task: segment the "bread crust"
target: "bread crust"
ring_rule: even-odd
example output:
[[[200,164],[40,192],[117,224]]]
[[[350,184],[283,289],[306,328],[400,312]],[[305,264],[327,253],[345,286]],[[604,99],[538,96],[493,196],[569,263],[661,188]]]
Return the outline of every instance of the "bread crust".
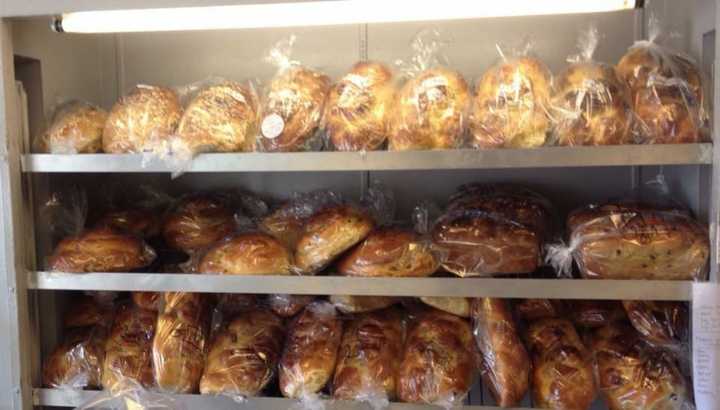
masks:
[[[167,244],[172,248],[190,253],[204,249],[234,232],[235,224],[233,212],[225,203],[222,198],[211,195],[195,195],[183,199],[169,214],[165,219],[162,229],[163,236]]]
[[[263,233],[243,233],[213,245],[202,258],[198,270],[203,273],[209,273],[239,275],[287,275],[291,273],[292,258],[289,251],[277,240],[271,236]]]

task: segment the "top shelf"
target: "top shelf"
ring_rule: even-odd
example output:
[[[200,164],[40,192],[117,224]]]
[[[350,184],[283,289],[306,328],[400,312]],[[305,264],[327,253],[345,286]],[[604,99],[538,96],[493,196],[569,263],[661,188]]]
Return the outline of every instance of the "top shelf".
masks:
[[[549,147],[529,149],[415,151],[394,152],[390,151],[356,152],[255,153],[229,153],[201,154],[196,157],[186,172],[271,172],[294,171],[380,171],[403,170],[482,169],[623,166],[666,165],[703,165],[712,163],[713,146],[709,143],[696,144],[603,146],[599,147]],[[47,154],[26,154],[22,160],[23,172],[38,173],[159,173],[172,172],[163,161],[153,160],[143,166],[142,154],[91,154],[69,155]]]

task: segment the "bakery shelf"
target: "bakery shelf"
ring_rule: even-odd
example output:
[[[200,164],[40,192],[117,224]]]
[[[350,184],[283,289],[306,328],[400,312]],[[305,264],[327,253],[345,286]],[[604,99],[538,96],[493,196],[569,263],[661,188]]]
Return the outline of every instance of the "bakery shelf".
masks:
[[[421,170],[444,169],[487,169],[565,167],[662,165],[703,165],[712,163],[712,143],[695,144],[603,146],[599,147],[547,147],[535,149],[462,150],[393,152],[389,151],[363,152],[256,153],[202,154],[195,158],[188,172],[250,172],[305,171]],[[79,155],[27,154],[22,159],[22,171],[38,173],[127,172],[169,172],[169,168],[160,161],[151,161],[144,168],[142,154],[83,154]]]
[[[222,292],[227,293],[279,293],[321,295],[362,295],[472,297],[579,299],[648,300],[691,300],[692,282],[676,281],[549,279],[479,278],[359,278],[335,276],[249,276],[178,274],[108,273],[77,274],[49,272],[30,272],[28,285],[29,289],[62,290],[154,291]]]

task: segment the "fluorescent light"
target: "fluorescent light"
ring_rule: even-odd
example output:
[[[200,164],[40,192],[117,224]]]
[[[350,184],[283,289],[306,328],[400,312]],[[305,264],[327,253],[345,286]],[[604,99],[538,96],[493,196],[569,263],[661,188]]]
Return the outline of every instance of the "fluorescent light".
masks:
[[[320,0],[310,1],[222,6],[76,12],[64,14],[53,25],[58,31],[87,33],[162,31],[286,27],[416,21],[447,20],[492,17],[604,12],[635,8],[638,0],[421,0]]]

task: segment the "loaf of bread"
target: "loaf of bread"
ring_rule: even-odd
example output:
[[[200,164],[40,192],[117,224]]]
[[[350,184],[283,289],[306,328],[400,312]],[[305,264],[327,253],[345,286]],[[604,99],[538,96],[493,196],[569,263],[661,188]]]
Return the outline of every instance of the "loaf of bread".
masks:
[[[109,326],[112,321],[113,311],[111,306],[102,305],[91,296],[79,296],[71,298],[71,304],[65,312],[63,316],[63,326],[66,328],[74,328],[89,327],[97,325]]]
[[[330,90],[325,113],[325,128],[327,136],[335,149],[342,151],[369,151],[381,148],[385,142],[390,129],[390,123],[395,94],[393,75],[389,68],[384,64],[376,62],[358,62],[351,68],[350,72],[340,79]]]
[[[324,209],[312,216],[307,222],[298,242],[295,253],[295,262],[300,273],[305,274],[313,274],[319,272],[343,253],[367,237],[373,228],[374,224],[371,218],[364,212],[352,206],[346,205],[339,205]]]
[[[261,219],[258,225],[260,230],[271,235],[282,242],[289,249],[295,249],[299,240],[303,233],[306,222],[314,214],[327,207],[338,205],[341,201],[340,195],[332,191],[321,190],[319,191],[313,191],[293,196],[291,200],[287,201],[268,215]]]
[[[403,349],[404,331],[402,318],[398,310],[391,309],[356,315],[345,325],[332,384],[333,388],[333,398],[343,400],[361,400],[370,397],[385,398],[392,401],[396,396],[396,377]]]
[[[287,338],[279,365],[279,383],[281,392],[285,397],[294,398],[301,398],[307,395],[316,393],[322,389],[332,377],[335,367],[342,334],[342,321],[332,304],[325,301],[316,301],[305,308],[289,325]]]
[[[531,323],[527,332],[527,346],[531,354],[533,366],[532,380],[533,398],[534,405],[541,408],[582,410],[589,409],[596,396],[592,364],[591,358],[571,322],[564,319],[544,319]]]
[[[155,386],[153,374],[152,347],[157,316],[157,312],[129,306],[121,308],[115,319],[112,329],[105,345],[106,351],[102,375],[102,386],[111,391],[117,388],[121,388],[124,378],[147,388]]]
[[[234,317],[239,314],[257,309],[259,305],[259,295],[251,294],[242,294],[233,293],[229,294],[216,294],[216,302],[215,309],[227,317]]]
[[[609,203],[604,205],[584,207],[571,213],[567,221],[574,258],[583,276],[588,278],[619,279],[689,280],[702,278],[707,270],[706,266],[709,254],[709,240],[707,229],[692,218],[684,211],[658,208],[640,204],[622,203]]]
[[[626,144],[631,142],[630,125],[631,120],[630,101],[630,92],[624,80],[620,78],[613,66],[591,61],[572,63],[556,78],[554,94],[552,100],[552,115],[555,120],[554,132],[558,145],[605,145]]]
[[[515,310],[518,317],[527,321],[532,321],[540,319],[557,318],[565,315],[567,308],[566,304],[562,300],[548,299],[523,299],[515,305]]]
[[[50,388],[95,389],[101,387],[101,379],[105,354],[105,340],[107,336],[107,329],[102,325],[95,325],[86,327],[71,329],[65,337],[63,342],[52,352],[46,361],[42,372],[43,386]]]
[[[458,148],[464,145],[465,118],[470,97],[467,83],[460,73],[446,68],[439,67],[426,70],[406,82],[399,92],[397,97],[392,127],[389,137],[389,150],[417,150]]]
[[[469,318],[471,316],[472,304],[471,299],[459,297],[420,297],[419,299],[424,303],[435,308],[452,314],[457,316]]]
[[[254,151],[256,139],[258,102],[257,97],[250,88],[234,82],[223,82],[225,83],[210,86],[198,93],[186,108],[177,128],[177,136],[193,153],[202,152],[243,152]]]
[[[629,325],[621,322],[597,329],[592,336],[592,349],[595,359],[598,386],[610,410],[639,410],[652,409],[663,410],[692,408],[687,385],[676,365],[676,360],[667,352],[650,348]]]
[[[155,335],[152,346],[153,364],[153,370],[157,387],[163,391],[171,393],[192,393],[197,392],[205,363],[206,344],[208,335],[210,312],[207,301],[207,296],[202,294],[181,292],[170,292],[164,294],[164,304],[163,311],[158,317]]]
[[[156,252],[138,237],[108,228],[94,228],[85,231],[78,235],[64,238],[55,248],[48,260],[48,267],[50,271],[81,273],[92,272],[128,272],[148,266],[156,259]]]
[[[162,229],[163,236],[167,244],[172,248],[189,253],[204,249],[223,238],[231,234],[235,229],[235,224],[233,212],[222,197],[213,195],[195,195],[184,198],[170,213],[165,220]]]
[[[274,376],[275,372],[282,350],[285,330],[281,319],[269,311],[257,310],[240,315],[228,323],[214,339],[210,347],[204,372],[200,384],[200,393],[205,394],[221,394],[251,396],[257,395],[264,389]]]
[[[551,74],[545,64],[533,57],[522,57],[502,62],[489,70],[477,81],[469,118],[470,142],[472,146],[483,149],[494,148],[534,148],[545,144],[550,127],[548,112],[551,95]]]
[[[347,314],[369,312],[384,309],[393,305],[399,302],[399,298],[384,296],[365,296],[343,295],[331,295],[328,300],[341,312]]]
[[[573,322],[578,326],[588,328],[599,328],[618,321],[626,320],[626,316],[622,304],[616,301],[580,300],[568,301],[568,310]]]
[[[76,101],[72,101],[62,105],[55,112],[48,128],[37,142],[37,150],[43,153],[62,154],[78,154],[102,152],[102,143],[103,129],[108,116],[107,112],[100,108],[89,104]]]
[[[103,215],[96,225],[96,227],[107,227],[115,229],[122,232],[129,233],[144,238],[151,238],[159,235],[161,227],[161,217],[152,211],[145,209],[124,209],[111,211]]]
[[[404,402],[434,404],[450,407],[461,404],[473,384],[477,359],[476,347],[469,321],[438,310],[430,310],[420,314],[410,325],[397,379],[399,399]]]
[[[682,302],[656,301],[623,301],[622,304],[630,322],[637,332],[647,341],[657,346],[681,348],[689,342],[689,333],[690,321],[688,308],[686,304]]]
[[[131,293],[131,297],[133,302],[137,307],[148,310],[159,311],[161,303],[161,293],[157,292],[145,292],[137,291]]]
[[[481,298],[474,301],[472,311],[474,336],[480,353],[482,357],[481,366],[481,374],[484,384],[488,386],[497,404],[503,407],[513,407],[518,405],[529,389],[530,361],[528,354],[519,336],[517,328],[513,320],[512,313],[507,301],[501,299],[487,298]]]
[[[292,262],[290,251],[277,240],[271,236],[263,233],[244,233],[214,244],[201,259],[198,270],[203,273],[210,273],[240,275],[289,275]]]
[[[140,153],[147,149],[156,142],[165,140],[175,131],[182,114],[182,108],[177,94],[171,89],[156,86],[138,85],[133,91],[116,102],[109,114],[103,132],[103,149],[105,153],[119,154],[124,153]]]
[[[299,65],[282,71],[274,77],[269,86],[269,90],[262,103],[260,114],[260,125],[259,148],[264,151],[279,152],[306,151],[315,148],[316,134],[321,123],[326,99],[330,86],[330,79],[326,75]]]
[[[283,318],[292,317],[299,313],[304,308],[316,299],[316,296],[312,295],[300,295],[278,294],[272,294],[267,296],[267,304],[274,313]]]

